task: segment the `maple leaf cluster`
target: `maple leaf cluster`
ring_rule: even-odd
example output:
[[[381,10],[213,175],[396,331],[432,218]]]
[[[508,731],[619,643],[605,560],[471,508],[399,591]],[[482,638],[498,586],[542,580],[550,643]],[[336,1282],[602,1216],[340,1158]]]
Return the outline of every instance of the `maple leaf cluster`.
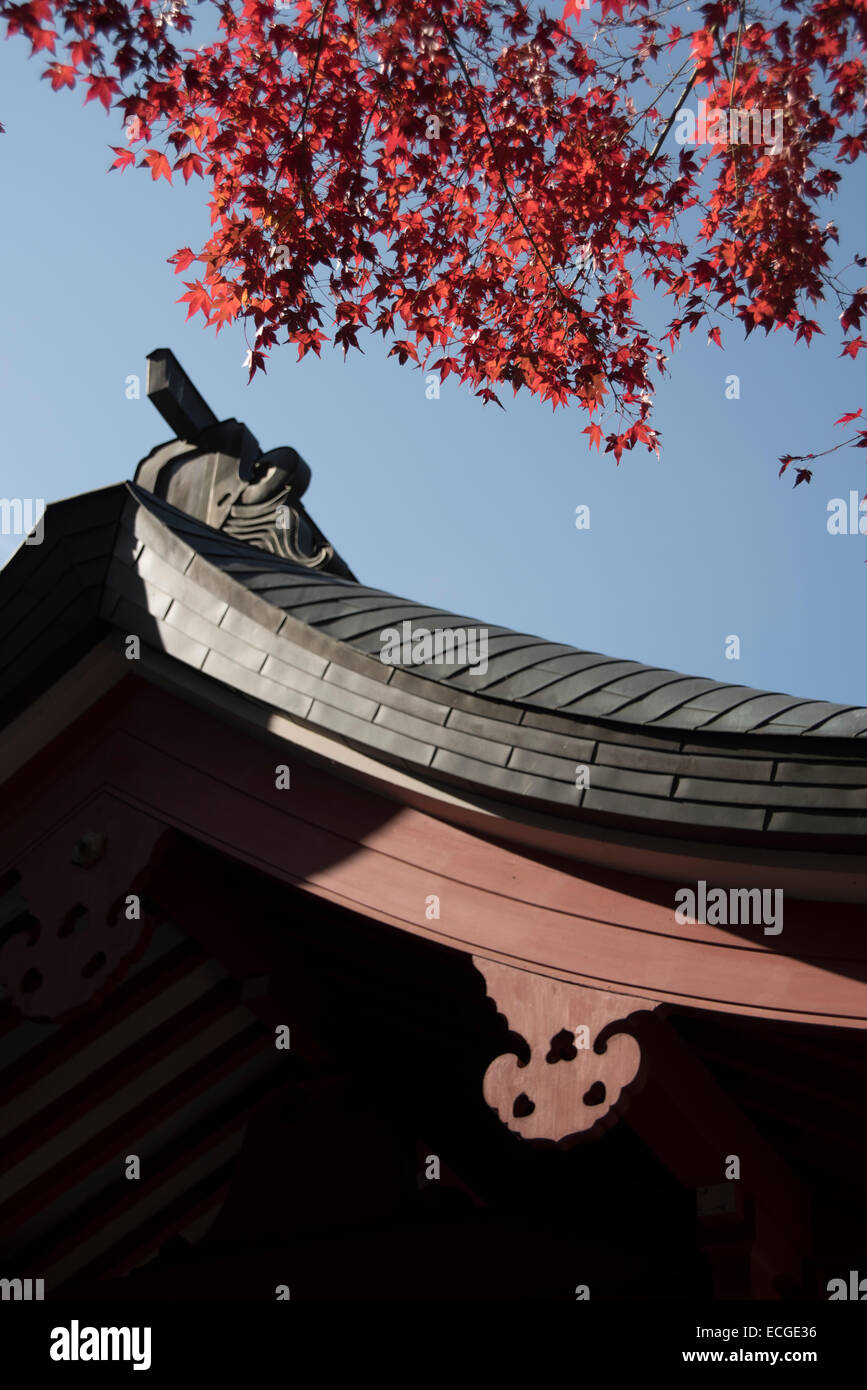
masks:
[[[209,184],[212,232],[198,252],[186,247],[171,258],[179,274],[196,267],[181,299],[215,329],[241,318],[255,329],[251,377],[279,341],[295,343],[300,357],[327,341],[358,350],[362,333],[380,333],[398,360],[470,384],[487,403],[505,386],[527,390],[556,406],[574,402],[614,424],[606,433],[593,417],[584,433],[618,459],[637,444],[659,450],[650,417],[655,379],[684,330],[705,326],[710,341],[721,347],[720,321],[789,332],[807,341],[822,328],[808,315],[819,301],[838,296],[846,357],[857,358],[867,287],[847,291],[830,270],[834,225],[821,220],[821,206],[840,183],[839,163],[852,164],[865,152],[865,64],[867,0],[779,0],[773,18],[755,18],[741,0],[714,0],[694,11],[682,2],[655,8],[646,0],[568,0],[559,18],[516,0],[443,0],[431,6],[391,0],[208,0],[218,31],[199,47],[183,46],[194,24],[182,0],[0,0],[8,32],[28,39],[54,89],[84,85],[86,97],[123,112],[128,144],[113,146],[118,170],[137,163],[157,179],[203,177]],[[718,108],[780,112],[784,134],[779,144],[721,142],[677,149],[670,132],[676,115],[698,82]],[[665,331],[655,337],[634,314],[641,285],[672,305]]]

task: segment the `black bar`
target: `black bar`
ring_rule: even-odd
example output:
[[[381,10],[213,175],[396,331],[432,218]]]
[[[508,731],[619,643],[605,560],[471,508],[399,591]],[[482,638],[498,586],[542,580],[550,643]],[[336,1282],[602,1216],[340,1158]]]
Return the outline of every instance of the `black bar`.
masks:
[[[195,439],[202,430],[219,422],[216,416],[187,375],[169,348],[159,348],[147,355],[147,395],[178,437],[184,439]]]

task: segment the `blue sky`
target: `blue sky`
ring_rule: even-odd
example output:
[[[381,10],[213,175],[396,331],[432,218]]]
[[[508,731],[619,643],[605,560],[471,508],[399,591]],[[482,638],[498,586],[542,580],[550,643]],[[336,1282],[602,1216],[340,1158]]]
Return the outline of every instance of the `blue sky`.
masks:
[[[170,346],[218,415],[245,420],[265,448],[291,443],[313,468],[308,509],[363,582],[465,615],[611,655],[755,687],[867,706],[864,612],[867,593],[867,536],[830,536],[826,524],[829,499],[867,493],[867,451],[843,450],[818,462],[812,484],[796,489],[777,477],[777,455],[824,449],[844,436],[833,420],[866,403],[864,360],[841,359],[836,305],[815,313],[827,333],[808,350],[783,334],[744,341],[740,330],[723,326],[724,351],[707,345],[701,329],[676,351],[658,395],[654,424],[663,434],[662,460],[637,449],[621,462],[589,452],[579,409],[553,411],[533,398],[504,396],[505,413],[482,403],[450,378],[436,401],[426,399],[424,375],[387,359],[379,337],[347,359],[330,347],[298,364],[294,347],[272,352],[267,374],[247,386],[244,328],[232,325],[216,336],[176,302],[184,288],[166,258],[184,244],[199,249],[209,232],[204,183],[154,184],[144,171],[105,173],[123,136],[120,113],[83,105],[81,91],[52,93],[20,39],[0,43],[0,163],[5,210],[0,229],[4,268],[0,355],[4,441],[0,495],[53,500],[131,478],[139,458],[171,433],[144,396],[146,352]],[[840,265],[867,251],[865,173],[857,164],[827,214],[840,226]],[[126,400],[125,380],[139,374],[143,398]],[[725,399],[726,376],[740,377],[740,400]],[[590,506],[590,530],[574,527],[578,504]],[[726,637],[740,637],[740,660],[725,659]],[[0,563],[12,553],[18,540],[0,535]]]

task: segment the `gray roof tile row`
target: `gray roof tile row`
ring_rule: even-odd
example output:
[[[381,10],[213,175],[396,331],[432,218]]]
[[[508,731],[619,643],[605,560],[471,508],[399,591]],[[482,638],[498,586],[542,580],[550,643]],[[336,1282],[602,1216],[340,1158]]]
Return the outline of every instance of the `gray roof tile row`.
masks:
[[[131,484],[94,494],[49,508],[45,545],[20,550],[1,577],[0,698],[99,618],[265,706],[390,764],[473,795],[524,802],[559,816],[725,838],[771,834],[850,839],[867,834],[867,711],[769,693],[650,668],[488,625],[488,667],[483,674],[458,665],[390,665],[381,660],[381,631],[409,619],[415,626],[456,629],[483,625],[293,564],[224,536]]]

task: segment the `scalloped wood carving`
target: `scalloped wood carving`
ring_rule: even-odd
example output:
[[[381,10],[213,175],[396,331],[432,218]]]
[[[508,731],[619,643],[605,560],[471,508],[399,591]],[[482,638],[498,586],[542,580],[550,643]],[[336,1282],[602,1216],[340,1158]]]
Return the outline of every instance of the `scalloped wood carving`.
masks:
[[[530,1061],[523,1066],[515,1054],[502,1054],[488,1066],[483,1085],[484,1098],[509,1128],[527,1139],[561,1140],[603,1129],[613,1122],[625,1088],[636,1079],[641,1059],[639,1043],[628,1033],[615,1033],[597,1052],[594,1047],[601,1032],[616,1021],[624,1022],[633,1013],[658,1008],[656,1001],[593,990],[474,956],[473,963],[485,979],[488,993],[515,1033],[521,1035],[530,1047]]]
[[[17,860],[18,890],[34,925],[11,933],[0,948],[0,978],[17,1013],[26,1018],[61,1019],[115,984],[145,943],[152,923],[143,909],[138,918],[128,919],[124,910],[125,896],[134,891],[165,826],[106,793],[99,793],[50,831]]]

